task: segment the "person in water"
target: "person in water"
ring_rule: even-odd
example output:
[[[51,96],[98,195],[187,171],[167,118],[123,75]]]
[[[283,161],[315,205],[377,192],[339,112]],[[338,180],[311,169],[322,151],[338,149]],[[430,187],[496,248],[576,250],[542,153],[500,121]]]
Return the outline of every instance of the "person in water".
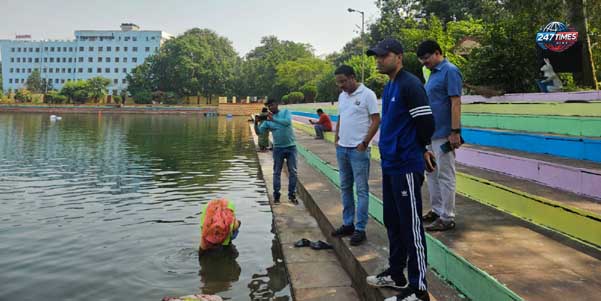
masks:
[[[201,235],[199,248],[199,252],[202,253],[207,251],[230,246],[232,240],[237,237],[241,223],[235,216],[235,207],[233,203],[224,199],[211,200],[211,201],[205,205],[202,213],[200,222],[201,228]]]

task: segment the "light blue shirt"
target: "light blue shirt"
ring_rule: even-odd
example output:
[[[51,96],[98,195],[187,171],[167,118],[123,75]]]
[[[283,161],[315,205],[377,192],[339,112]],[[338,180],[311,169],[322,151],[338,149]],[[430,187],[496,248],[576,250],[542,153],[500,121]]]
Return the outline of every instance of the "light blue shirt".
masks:
[[[291,113],[287,109],[283,109],[278,111],[278,113],[273,115],[273,119],[270,121],[263,121],[259,126],[255,125],[255,132],[259,135],[267,131],[271,131],[273,139],[273,146],[276,148],[283,148],[288,147],[295,146],[295,138],[292,126],[292,117]]]
[[[451,121],[451,96],[461,96],[462,92],[462,76],[458,68],[453,64],[446,59],[434,67],[425,85],[425,88],[435,122],[435,130],[432,139],[446,138],[450,135],[452,126]]]

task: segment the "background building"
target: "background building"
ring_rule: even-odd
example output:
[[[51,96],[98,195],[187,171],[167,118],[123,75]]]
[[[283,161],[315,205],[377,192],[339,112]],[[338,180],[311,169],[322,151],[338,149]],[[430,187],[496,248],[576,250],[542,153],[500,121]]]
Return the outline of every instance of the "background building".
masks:
[[[75,31],[75,40],[62,41],[58,40],[36,41],[19,39],[15,40],[0,40],[2,69],[3,88],[5,92],[17,90],[24,87],[28,77],[35,68],[39,70],[42,78],[50,81],[55,89],[59,90],[65,82],[101,76],[110,79],[109,94],[119,93],[127,87],[126,76],[135,67],[143,63],[146,57],[157,52],[162,43],[172,36],[164,32],[140,30],[136,24],[122,23],[120,31],[100,30],[83,30]]]

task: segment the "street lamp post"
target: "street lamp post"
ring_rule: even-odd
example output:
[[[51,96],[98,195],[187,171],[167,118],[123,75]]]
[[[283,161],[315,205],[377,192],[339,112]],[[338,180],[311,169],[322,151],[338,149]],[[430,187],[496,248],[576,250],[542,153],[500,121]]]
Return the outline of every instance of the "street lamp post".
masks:
[[[365,58],[365,54],[364,27],[364,12],[350,8],[348,8],[348,12],[350,13],[355,12],[360,13],[362,18],[361,31],[361,42],[362,46],[361,61],[362,66],[360,67],[362,68],[361,73],[361,80],[362,84],[364,82]]]

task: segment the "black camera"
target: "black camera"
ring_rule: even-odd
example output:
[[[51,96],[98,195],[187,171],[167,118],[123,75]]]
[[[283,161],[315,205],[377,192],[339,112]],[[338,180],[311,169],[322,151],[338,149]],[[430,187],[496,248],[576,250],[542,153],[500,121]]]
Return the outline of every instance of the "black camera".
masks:
[[[265,115],[261,114],[263,115],[255,115],[255,120],[258,121],[263,121],[267,120],[267,117],[269,116]]]

